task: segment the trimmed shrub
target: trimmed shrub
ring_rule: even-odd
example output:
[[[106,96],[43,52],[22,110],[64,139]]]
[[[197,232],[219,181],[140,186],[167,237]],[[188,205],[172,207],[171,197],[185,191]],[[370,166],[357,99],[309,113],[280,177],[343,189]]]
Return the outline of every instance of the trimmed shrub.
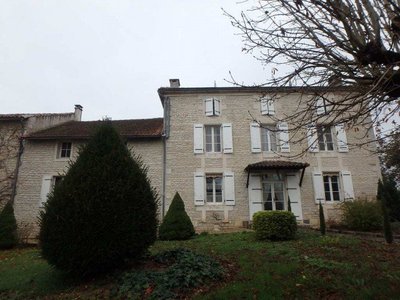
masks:
[[[382,212],[379,202],[375,201],[355,200],[357,201],[350,201],[342,203],[343,221],[344,224],[347,228],[355,230],[364,231],[378,230],[382,228]]]
[[[13,206],[10,200],[4,207],[0,214],[0,249],[10,249],[16,246],[18,242],[17,231],[17,225],[15,217],[14,212]]]
[[[294,239],[297,231],[297,224],[295,216],[292,212],[284,211],[261,211],[253,214],[253,228],[256,233],[256,238],[260,240],[287,240]]]
[[[177,191],[174,197],[166,215],[159,229],[159,238],[162,240],[185,240],[191,238],[195,233],[193,225],[190,219],[185,210],[184,202]]]
[[[321,205],[321,200],[319,203],[319,215],[320,225],[320,229],[321,235],[325,235],[326,233],[326,226],[324,213],[322,203]]]
[[[55,188],[48,198],[44,211],[40,217],[41,228],[39,237],[43,257],[53,266],[65,272],[82,277],[106,272],[123,265],[127,259],[139,259],[156,239],[157,222],[156,215],[157,208],[156,193],[150,185],[146,170],[138,158],[134,159],[126,146],[112,126],[110,122],[104,122],[86,145],[81,149],[76,162],[71,164],[66,176]]]

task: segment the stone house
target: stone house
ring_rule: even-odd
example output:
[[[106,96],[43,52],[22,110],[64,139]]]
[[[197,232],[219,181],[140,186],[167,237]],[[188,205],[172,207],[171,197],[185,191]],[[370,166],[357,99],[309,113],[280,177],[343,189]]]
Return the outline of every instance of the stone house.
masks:
[[[81,121],[82,106],[76,104],[74,112],[68,113],[57,113],[35,114],[24,113],[20,114],[0,114],[0,208],[7,202],[14,199],[15,191],[19,168],[21,161],[20,159],[24,149],[23,137],[30,134],[32,132],[46,128],[69,121],[74,120]]]
[[[175,193],[179,192],[185,203],[186,210],[198,231],[246,227],[255,212],[262,210],[287,210],[289,200],[291,208],[300,224],[318,225],[318,202],[323,204],[327,219],[337,219],[340,215],[339,206],[341,202],[358,198],[375,199],[380,171],[378,156],[370,151],[376,146],[371,142],[369,149],[349,147],[350,145],[374,140],[374,134],[362,127],[348,129],[342,125],[330,126],[314,124],[303,131],[307,138],[294,143],[290,126],[284,122],[277,122],[283,115],[293,113],[298,95],[314,94],[313,90],[296,87],[274,88],[246,87],[183,88],[179,86],[179,80],[171,80],[171,86],[157,90],[164,109],[164,118],[135,120],[121,120],[112,122],[134,153],[140,155],[148,170],[148,175],[160,198],[160,218],[164,216]],[[84,143],[99,121],[84,122],[80,121],[71,121],[26,135],[24,141],[24,149],[19,170],[15,208],[17,221],[36,224],[37,216],[48,193],[68,167],[69,160],[75,158],[80,144]],[[343,91],[340,87],[327,89],[332,97],[340,97]],[[33,239],[38,230],[37,225],[30,235]]]
[[[160,88],[158,92],[164,108],[165,135],[164,200],[167,207],[175,192],[179,192],[185,202],[186,209],[197,230],[218,230],[228,227],[238,227],[248,224],[255,212],[262,210],[286,210],[290,199],[291,208],[299,223],[317,225],[319,221],[318,214],[318,202],[322,202],[327,220],[340,218],[339,203],[358,198],[375,200],[380,170],[379,157],[371,152],[376,148],[374,143],[369,144],[368,149],[348,146],[363,142],[367,142],[375,139],[374,133],[359,126],[350,130],[339,124],[331,127],[316,123],[304,130],[305,138],[295,143],[287,123],[275,121],[295,112],[299,97],[313,96],[317,92],[327,92],[332,97],[339,97],[349,91],[342,87],[304,89],[297,87],[267,88],[249,87],[179,88],[179,80],[174,80],[169,88]]]

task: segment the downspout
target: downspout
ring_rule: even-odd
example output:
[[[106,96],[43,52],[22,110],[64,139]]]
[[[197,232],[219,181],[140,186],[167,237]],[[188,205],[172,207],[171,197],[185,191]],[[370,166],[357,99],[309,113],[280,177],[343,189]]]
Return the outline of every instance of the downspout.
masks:
[[[167,140],[169,136],[170,122],[169,113],[170,105],[170,101],[169,97],[165,97],[164,100],[163,104],[164,108],[164,125],[162,137],[163,141],[163,172],[162,193],[162,208],[161,206],[162,212],[161,210],[162,219],[165,215],[166,205],[166,180],[167,172],[166,170],[167,166]]]
[[[14,174],[15,175],[12,183],[12,189],[11,196],[10,200],[13,205],[16,194],[17,185],[19,173],[19,169],[21,164],[21,160],[24,149],[24,144],[23,137],[25,130],[24,123],[25,119],[21,117],[20,123],[21,121],[21,129],[19,139],[19,147],[18,152],[16,165],[15,169]]]

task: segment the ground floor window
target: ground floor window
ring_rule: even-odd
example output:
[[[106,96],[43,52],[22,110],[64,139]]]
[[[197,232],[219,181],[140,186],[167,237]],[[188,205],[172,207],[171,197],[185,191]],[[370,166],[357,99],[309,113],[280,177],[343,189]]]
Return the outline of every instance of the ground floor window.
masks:
[[[274,174],[275,175],[262,175],[263,205],[264,210],[285,210],[285,199],[284,182],[278,175]]]
[[[218,204],[223,202],[223,175],[221,174],[207,174],[206,177],[206,195],[207,203],[214,203]]]
[[[328,201],[340,201],[340,192],[339,175],[337,174],[324,174],[323,177],[324,188],[325,196],[325,200]]]

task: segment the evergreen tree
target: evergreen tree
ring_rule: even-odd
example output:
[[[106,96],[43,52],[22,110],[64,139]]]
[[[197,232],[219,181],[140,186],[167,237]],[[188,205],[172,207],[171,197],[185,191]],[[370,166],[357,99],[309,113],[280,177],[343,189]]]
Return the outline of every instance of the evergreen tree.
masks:
[[[386,242],[390,244],[391,243],[393,242],[393,235],[389,217],[388,212],[386,205],[386,199],[388,196],[388,194],[382,181],[380,180],[379,179],[378,186],[378,193],[377,197],[381,204],[382,209],[383,219],[384,234]]]
[[[184,202],[178,192],[177,192],[174,197],[166,215],[159,229],[159,238],[162,240],[183,240],[188,239],[194,235],[195,233],[193,225],[190,219],[185,210]]]
[[[326,227],[324,214],[323,207],[321,203],[321,200],[319,203],[319,213],[320,225],[320,229],[321,235],[325,235],[326,233]]]
[[[135,259],[140,258],[156,238],[157,221],[156,216],[157,207],[156,194],[150,184],[147,173],[140,160],[134,159],[126,146],[112,126],[110,122],[104,122],[87,144],[83,146],[75,163],[71,164],[67,174],[50,195],[40,218],[41,228],[39,237],[43,256],[50,264],[63,271],[80,276],[93,275],[111,270],[123,264],[126,259]]]
[[[8,249],[12,248],[16,246],[18,242],[17,231],[17,225],[15,217],[14,212],[13,206],[10,200],[4,207],[0,214],[0,249]]]

